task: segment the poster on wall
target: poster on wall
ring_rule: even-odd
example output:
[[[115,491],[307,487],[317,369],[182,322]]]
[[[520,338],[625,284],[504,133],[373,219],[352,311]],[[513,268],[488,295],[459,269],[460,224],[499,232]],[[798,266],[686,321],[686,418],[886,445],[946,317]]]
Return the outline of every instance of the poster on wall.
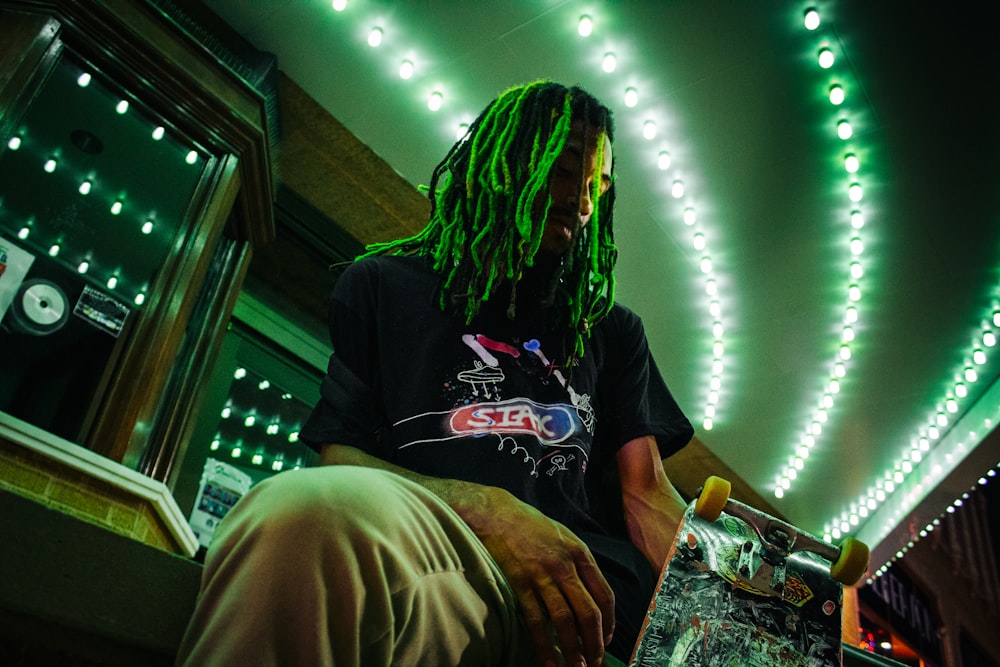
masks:
[[[0,321],[4,318],[27,274],[34,260],[34,256],[6,239],[0,235]]]

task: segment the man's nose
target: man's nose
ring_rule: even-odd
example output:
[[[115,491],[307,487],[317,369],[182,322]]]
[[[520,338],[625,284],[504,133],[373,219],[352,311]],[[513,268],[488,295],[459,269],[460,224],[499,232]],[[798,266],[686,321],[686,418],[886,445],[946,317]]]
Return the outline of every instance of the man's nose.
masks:
[[[585,186],[581,188],[581,191],[578,199],[579,203],[578,212],[581,218],[588,219],[593,213],[594,207],[591,195],[590,188]]]

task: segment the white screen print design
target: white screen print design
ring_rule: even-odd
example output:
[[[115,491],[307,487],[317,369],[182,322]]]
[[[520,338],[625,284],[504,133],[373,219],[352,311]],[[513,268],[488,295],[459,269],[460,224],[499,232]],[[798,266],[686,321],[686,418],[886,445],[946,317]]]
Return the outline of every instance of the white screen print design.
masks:
[[[464,334],[461,340],[475,352],[481,361],[475,361],[473,369],[459,372],[458,379],[471,384],[473,389],[473,395],[478,396],[477,387],[483,387],[486,398],[491,398],[488,389],[489,384],[498,385],[503,381],[504,377],[497,358],[491,351],[508,355],[515,359],[520,357],[520,350],[511,345],[493,340],[481,334]],[[567,381],[557,366],[550,362],[542,350],[540,342],[536,339],[531,339],[523,343],[524,349],[538,357],[545,368],[549,369],[560,384],[567,392],[571,401],[588,433],[594,433],[595,418],[589,395],[577,393]],[[494,393],[494,398],[499,397],[499,393]]]

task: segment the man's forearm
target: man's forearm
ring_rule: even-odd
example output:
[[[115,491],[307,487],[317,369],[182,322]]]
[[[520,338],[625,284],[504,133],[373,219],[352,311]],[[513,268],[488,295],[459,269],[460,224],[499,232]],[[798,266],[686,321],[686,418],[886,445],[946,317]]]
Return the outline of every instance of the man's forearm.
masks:
[[[500,489],[462,480],[440,478],[421,474],[391,463],[350,446],[342,445],[327,445],[322,448],[320,460],[322,465],[352,465],[386,470],[421,485],[439,497],[458,514],[475,532],[484,511],[494,503],[498,494],[510,495],[505,491]]]
[[[626,523],[630,539],[643,553],[654,569],[659,570],[665,561],[673,542],[681,518],[685,508],[683,501],[670,484],[666,482],[667,487],[651,490],[645,493],[632,495],[627,492],[623,495]]]
[[[650,436],[643,436],[626,443],[619,451],[616,459],[621,479],[624,516],[630,540],[640,549],[654,568],[658,570],[662,567],[673,541],[676,531],[685,509],[685,502],[665,474],[655,439]]]

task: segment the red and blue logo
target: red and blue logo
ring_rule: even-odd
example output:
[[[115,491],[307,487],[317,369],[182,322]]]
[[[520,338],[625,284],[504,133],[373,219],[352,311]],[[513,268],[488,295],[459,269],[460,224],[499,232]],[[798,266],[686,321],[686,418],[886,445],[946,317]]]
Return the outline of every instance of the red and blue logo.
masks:
[[[543,405],[523,398],[491,403],[480,403],[463,406],[452,411],[449,424],[452,432],[457,435],[514,434],[532,434],[545,445],[556,445],[568,439],[577,429],[577,420],[575,411],[566,405]]]

